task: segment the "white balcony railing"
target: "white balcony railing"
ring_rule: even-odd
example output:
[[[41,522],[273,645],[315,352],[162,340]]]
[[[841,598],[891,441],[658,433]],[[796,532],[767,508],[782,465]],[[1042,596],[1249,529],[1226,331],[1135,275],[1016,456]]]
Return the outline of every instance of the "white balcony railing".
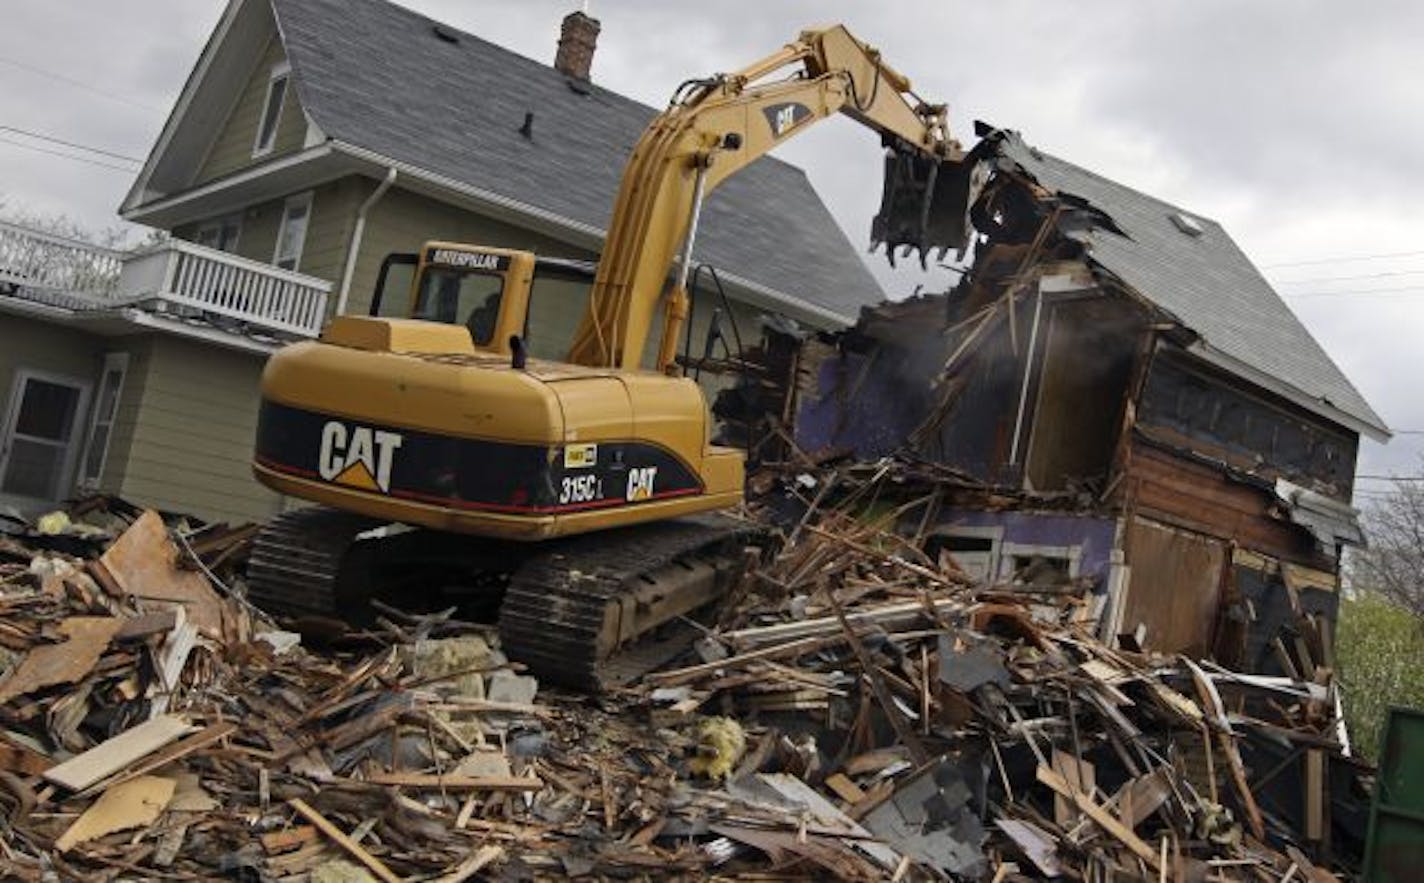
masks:
[[[326,281],[174,238],[125,257],[117,288],[124,298],[150,298],[164,304],[180,305],[247,322],[253,325],[313,337],[320,332],[332,283]]]
[[[0,221],[0,283],[112,297],[115,291],[125,253],[79,240],[31,229],[27,227]]]
[[[55,290],[83,297],[98,307],[129,305],[226,317],[260,330],[283,332],[310,337],[320,333],[332,284],[327,281],[181,240],[170,240],[129,253],[0,221],[0,295],[8,286]]]

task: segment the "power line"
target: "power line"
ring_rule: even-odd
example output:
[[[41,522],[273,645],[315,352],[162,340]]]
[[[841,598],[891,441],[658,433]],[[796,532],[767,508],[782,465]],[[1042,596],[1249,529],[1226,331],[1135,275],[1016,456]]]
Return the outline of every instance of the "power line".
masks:
[[[161,108],[146,103],[142,103],[73,78],[6,57],[0,56],[1,63],[67,84],[74,87],[135,107],[152,111],[160,111]]]
[[[1364,289],[1359,289],[1329,292],[1289,292],[1283,293],[1283,297],[1292,298],[1350,297],[1410,292],[1424,292],[1424,286],[1405,286],[1401,287]]]
[[[6,131],[18,134],[23,136],[83,150],[97,154],[142,165],[144,160],[134,157],[76,142],[69,141],[55,137],[11,126],[0,124],[0,131]]]
[[[1281,285],[1292,285],[1297,284],[1347,281],[1417,275],[1424,274],[1424,269],[1394,271],[1370,274],[1327,277],[1308,277],[1297,279],[1279,280],[1274,284]]]
[[[1356,475],[1355,480],[1388,481],[1408,481],[1412,482],[1419,481],[1424,481],[1424,476],[1408,476],[1386,475]]]
[[[121,166],[46,148],[37,145],[29,144],[0,137],[0,144],[5,144],[37,152],[68,159],[78,162],[123,172],[131,175],[138,171],[131,167]]]
[[[1337,263],[1343,263],[1372,260],[1417,256],[1424,255],[1424,250],[1416,251],[1363,255],[1345,256],[1278,263],[1267,265],[1262,265],[1259,269],[1270,269],[1286,267],[1303,266]]]

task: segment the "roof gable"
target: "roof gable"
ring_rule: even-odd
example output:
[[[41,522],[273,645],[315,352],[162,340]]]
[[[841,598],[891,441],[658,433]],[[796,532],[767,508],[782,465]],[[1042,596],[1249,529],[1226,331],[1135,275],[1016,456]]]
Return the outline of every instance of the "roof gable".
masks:
[[[606,230],[626,157],[656,110],[595,85],[577,90],[556,70],[484,40],[441,26],[455,41],[436,36],[433,20],[382,0],[272,0],[303,108],[327,137],[512,200],[585,229]],[[699,231],[697,257],[752,283],[797,298],[850,321],[861,306],[883,299],[884,293],[799,168],[766,157],[725,182],[706,202]],[[519,131],[529,113],[533,114],[529,138]]]
[[[1299,403],[1337,422],[1360,424],[1354,428],[1381,439],[1388,436],[1386,425],[1220,224],[1032,148],[1015,135],[1006,133],[998,145],[999,153],[1051,190],[1081,198],[1107,214],[1127,236],[1099,228],[1081,233],[1092,260],[1199,335],[1198,352],[1215,359],[1222,367],[1268,389],[1273,381],[1285,384]],[[1184,213],[1200,227],[1199,236],[1185,232],[1172,217]]]

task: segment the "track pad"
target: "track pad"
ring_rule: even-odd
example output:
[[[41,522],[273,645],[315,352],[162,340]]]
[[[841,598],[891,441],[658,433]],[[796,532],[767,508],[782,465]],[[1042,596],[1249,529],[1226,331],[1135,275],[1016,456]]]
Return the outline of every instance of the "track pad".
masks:
[[[969,207],[982,187],[985,175],[977,158],[971,154],[961,161],[943,161],[907,151],[893,150],[887,155],[881,207],[871,224],[872,249],[881,244],[885,244],[890,262],[894,266],[896,251],[908,248],[918,252],[923,267],[930,250],[938,250],[940,259],[951,248],[962,255],[973,229],[968,220]]]

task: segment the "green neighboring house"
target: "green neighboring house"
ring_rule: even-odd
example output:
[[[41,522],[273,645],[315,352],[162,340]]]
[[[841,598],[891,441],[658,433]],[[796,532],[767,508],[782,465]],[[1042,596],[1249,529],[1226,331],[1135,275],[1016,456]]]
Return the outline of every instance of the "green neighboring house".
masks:
[[[253,481],[248,467],[264,358],[284,342],[316,335],[330,315],[366,312],[382,257],[436,238],[531,249],[542,254],[596,260],[624,160],[655,110],[591,83],[589,72],[599,23],[578,12],[565,19],[554,67],[539,63],[382,0],[230,0],[119,213],[125,219],[171,233],[171,240],[133,253],[117,253],[11,225],[0,225],[0,497],[0,506],[33,512],[80,491],[98,490],[212,519],[260,519],[279,511],[285,502]],[[752,337],[758,316],[776,312],[814,328],[842,327],[884,294],[799,168],[765,158],[718,188],[704,209],[696,257],[718,268],[743,336]],[[577,302],[552,298],[536,308],[530,344],[536,355],[558,356],[580,315]],[[712,305],[698,303],[691,340],[704,336]]]

